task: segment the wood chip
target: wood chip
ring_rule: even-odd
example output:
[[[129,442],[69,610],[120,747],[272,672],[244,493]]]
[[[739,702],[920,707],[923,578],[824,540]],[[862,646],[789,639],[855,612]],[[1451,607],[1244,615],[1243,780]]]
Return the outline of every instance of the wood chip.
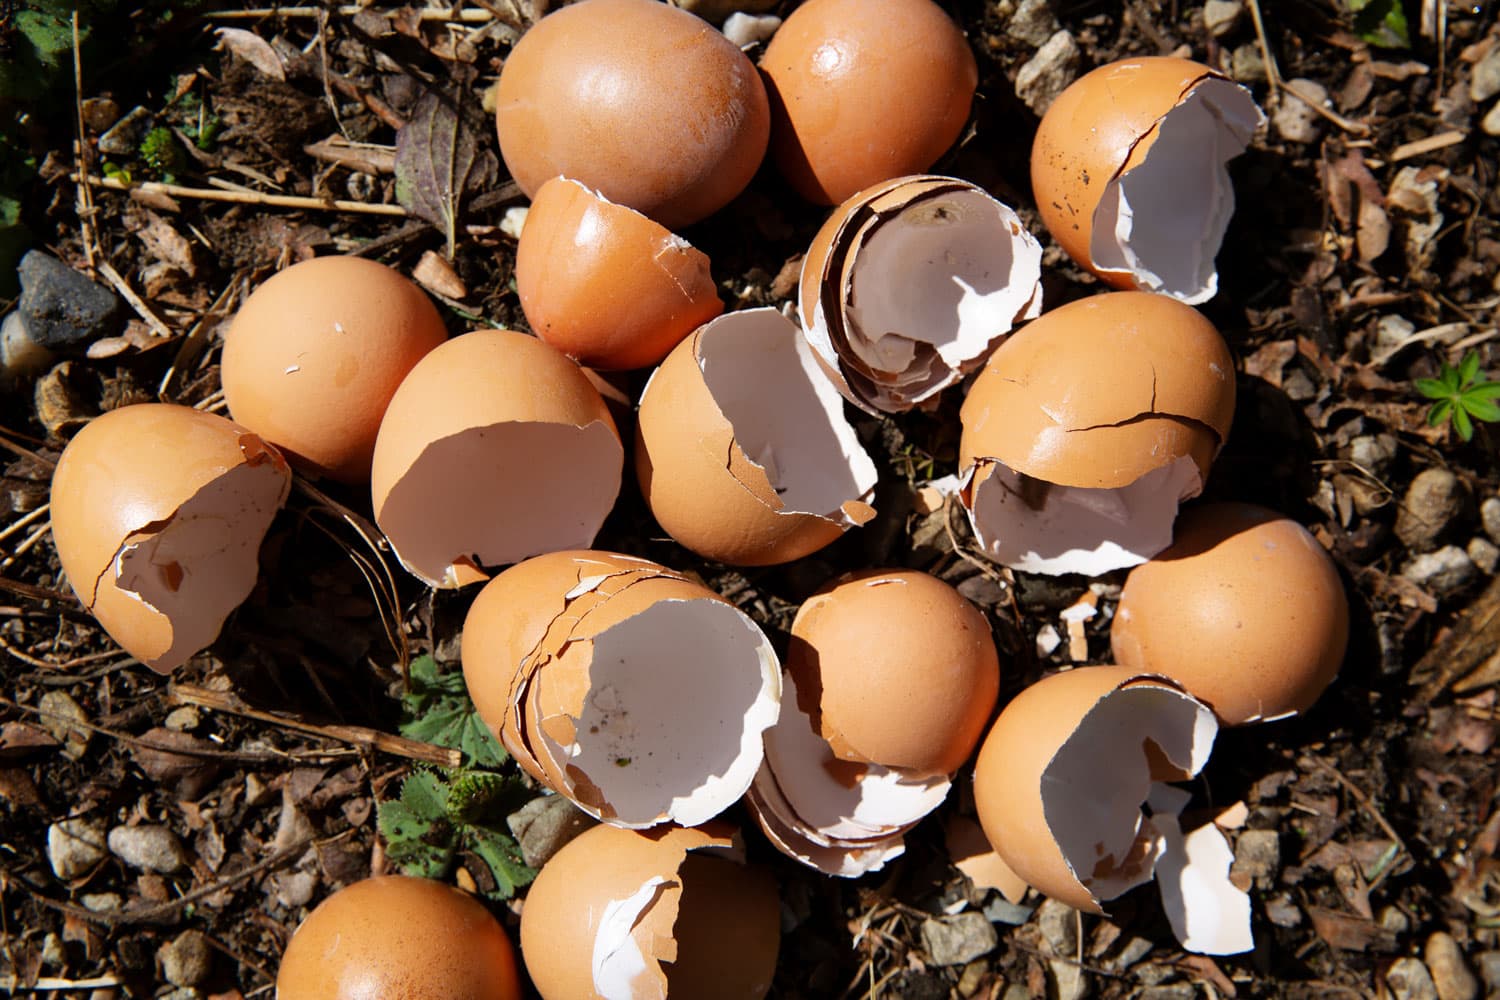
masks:
[[[1463,142],[1468,134],[1460,129],[1447,132],[1402,144],[1391,154],[1390,161],[1394,163],[1409,159]]]

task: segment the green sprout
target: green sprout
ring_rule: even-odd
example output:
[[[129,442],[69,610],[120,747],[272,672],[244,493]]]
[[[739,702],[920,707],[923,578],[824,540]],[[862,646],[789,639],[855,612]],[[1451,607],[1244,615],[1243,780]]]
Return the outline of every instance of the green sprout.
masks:
[[[1476,351],[1470,349],[1456,367],[1444,361],[1438,379],[1417,379],[1414,386],[1423,396],[1434,401],[1427,415],[1427,422],[1431,427],[1451,423],[1462,440],[1469,441],[1474,436],[1474,420],[1490,423],[1500,422],[1500,382],[1492,382],[1479,372],[1480,358]]]
[[[157,127],[150,130],[142,141],[139,150],[141,158],[154,173],[169,181],[186,166],[185,156],[172,131],[164,127]]]

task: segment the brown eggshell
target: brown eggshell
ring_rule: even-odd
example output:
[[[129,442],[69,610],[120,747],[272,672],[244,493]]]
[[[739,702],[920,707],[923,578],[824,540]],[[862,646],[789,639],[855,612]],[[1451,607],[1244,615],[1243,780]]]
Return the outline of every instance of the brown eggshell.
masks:
[[[399,997],[403,1000],[519,1000],[522,996],[513,947],[500,923],[474,898],[450,886],[430,880],[401,876],[383,876],[356,882],[329,896],[305,919],[289,941],[276,980],[276,1000],[367,1000],[372,997]]]
[[[1212,707],[1226,725],[1238,725],[1297,713],[1310,707],[1338,672],[1348,640],[1349,612],[1344,589],[1332,559],[1303,526],[1266,508],[1237,504],[1204,504],[1181,514],[1172,546],[1130,573],[1111,630],[1112,649],[1121,664],[1169,676]]]
[[[819,204],[837,204],[867,186],[889,178],[925,171],[956,141],[966,121],[978,81],[976,61],[961,31],[939,6],[926,0],[810,0],[795,9],[775,33],[760,62],[772,107],[772,154],[779,170],[802,197]]]
[[[822,733],[839,757],[927,774],[951,774],[966,760],[980,739],[998,696],[1000,669],[991,631],[984,615],[953,588],[926,573],[904,570],[870,570],[849,575],[818,591],[801,606],[793,623],[786,668],[798,678],[798,689],[814,699]]]
[[[60,562],[77,596],[122,647],[160,673],[168,672],[213,641],[228,614],[248,596],[256,579],[258,550],[270,522],[290,492],[291,472],[278,452],[248,430],[220,416],[178,405],[147,403],[112,410],[90,421],[69,443],[58,462],[51,485],[51,527]],[[136,570],[124,562],[126,549],[148,558],[140,582],[125,589]],[[154,593],[155,608],[145,600]]]
[[[710,215],[741,192],[757,171],[769,140],[770,116],[763,84],[751,62],[712,25],[693,15],[654,0],[583,0],[552,12],[527,31],[505,61],[497,90],[497,129],[505,163],[524,192],[533,197],[547,180],[560,175],[576,179],[615,203],[629,206],[674,230]]]
[[[527,319],[537,336],[582,364],[608,370],[634,369],[656,364],[690,332],[724,310],[711,276],[708,257],[639,212],[607,201],[579,183],[565,178],[552,178],[537,191],[517,246],[515,272],[517,291]]]
[[[421,358],[448,338],[442,318],[424,292],[400,273],[378,262],[354,257],[336,256],[311,259],[291,266],[258,286],[238,311],[224,341],[221,376],[231,417],[283,450],[300,469],[348,483],[368,482],[376,436],[385,410],[401,381]]]

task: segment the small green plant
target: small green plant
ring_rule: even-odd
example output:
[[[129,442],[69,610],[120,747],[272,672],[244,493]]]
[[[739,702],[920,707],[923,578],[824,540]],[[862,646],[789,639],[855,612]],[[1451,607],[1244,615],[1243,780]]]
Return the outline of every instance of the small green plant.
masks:
[[[467,756],[466,765],[493,769],[501,767],[508,759],[506,752],[477,714],[470,699],[461,672],[440,672],[433,657],[423,655],[412,662],[409,669],[409,689],[403,697],[403,721],[399,730],[407,737],[460,750]]]
[[[1410,32],[1402,0],[1347,0],[1347,7],[1353,15],[1355,32],[1360,39],[1373,46],[1393,49],[1410,47]]]
[[[1457,367],[1444,362],[1437,379],[1417,379],[1414,384],[1418,391],[1433,402],[1427,416],[1428,425],[1436,427],[1450,422],[1464,442],[1473,439],[1475,420],[1487,423],[1500,422],[1500,382],[1492,382],[1480,372],[1480,357],[1476,351],[1469,350]]]
[[[142,140],[139,151],[142,160],[153,173],[169,182],[186,166],[185,156],[173,132],[167,127],[157,127],[150,130]]]

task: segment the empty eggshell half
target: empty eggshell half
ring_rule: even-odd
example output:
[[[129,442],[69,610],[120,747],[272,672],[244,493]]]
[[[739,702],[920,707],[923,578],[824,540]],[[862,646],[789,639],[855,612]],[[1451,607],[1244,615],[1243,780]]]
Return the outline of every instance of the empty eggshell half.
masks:
[[[769,641],[752,619],[708,589],[650,561],[606,552],[556,552],[529,560],[499,574],[477,596],[466,618],[462,650],[464,677],[479,714],[528,773],[574,801],[589,814],[621,827],[644,828],[669,821],[691,826],[706,821],[734,803],[747,789],[764,755],[762,735],[777,719],[781,694],[780,666]]]
[[[1160,292],[1190,304],[1208,301],[1217,291],[1215,259],[1234,209],[1234,192],[1225,164],[1243,151],[1264,118],[1248,90],[1199,63],[1172,57],[1143,57],[1118,61],[1098,68],[1075,81],[1050,106],[1038,128],[1032,152],[1031,175],[1037,206],[1050,232],[1076,262],[1117,287]]]
[[[1037,316],[1041,307],[1041,247],[1012,210],[969,181],[925,175],[899,178],[862,190],[840,205],[820,229],[803,261],[799,291],[799,307],[804,333],[824,369],[845,397],[870,412],[900,413],[925,402],[981,364],[1018,322]]]
[[[830,543],[849,527],[870,521],[877,469],[843,414],[841,398],[822,373],[795,325],[772,308],[733,312],[713,320],[677,346],[652,376],[641,396],[637,426],[636,468],[644,496],[661,526],[679,543],[705,557],[734,565],[767,565],[791,561]]]
[[[979,544],[996,561],[1027,572],[1097,574],[1143,562],[1169,545],[1179,502],[1200,492],[1213,460],[1230,430],[1235,398],[1234,366],[1226,344],[1212,325],[1194,309],[1166,296],[1137,292],[1111,292],[1069,303],[1028,324],[999,347],[973,385],[961,411],[960,465],[968,479],[960,493]]]
[[[454,338],[425,356],[402,382],[385,413],[375,447],[371,492],[376,519],[405,568],[431,586],[453,588],[487,578],[480,566],[506,565],[540,553],[589,545],[618,495],[624,449],[605,402],[578,366],[537,338],[513,331],[483,329]]]
[[[250,593],[257,577],[260,544],[291,489],[291,471],[278,451],[250,431],[222,417],[183,406],[149,403],[118,408],[93,419],[70,441],[58,462],[51,485],[51,521],[58,556],[74,592],[116,642],[151,668],[165,674],[214,641],[228,616]]]
[[[516,248],[515,283],[526,318],[538,337],[585,365],[607,370],[635,369],[657,364],[690,332],[721,313],[723,306],[711,277],[708,258],[681,238],[631,208],[615,204],[576,181],[554,177],[538,189]]]
[[[604,825],[590,829],[566,845],[548,862],[528,891],[521,923],[521,946],[528,972],[543,1000],[622,1000],[714,997],[726,1000],[759,1000],[770,992],[780,940],[780,906],[774,881],[766,870],[746,866],[738,833],[720,822],[697,829],[663,827],[641,833]]]

